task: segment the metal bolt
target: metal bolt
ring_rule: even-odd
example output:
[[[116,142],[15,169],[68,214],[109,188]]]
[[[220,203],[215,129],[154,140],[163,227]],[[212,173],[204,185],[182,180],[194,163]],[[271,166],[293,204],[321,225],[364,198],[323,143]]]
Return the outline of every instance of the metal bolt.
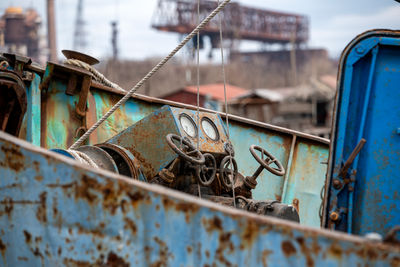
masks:
[[[330,213],[330,219],[333,221],[338,221],[340,218],[340,214],[338,212],[334,211]]]
[[[356,49],[356,52],[360,54],[362,54],[364,52],[364,48],[362,46],[358,46]]]
[[[340,180],[336,179],[334,179],[333,182],[333,187],[336,189],[340,189],[342,186],[342,184]]]

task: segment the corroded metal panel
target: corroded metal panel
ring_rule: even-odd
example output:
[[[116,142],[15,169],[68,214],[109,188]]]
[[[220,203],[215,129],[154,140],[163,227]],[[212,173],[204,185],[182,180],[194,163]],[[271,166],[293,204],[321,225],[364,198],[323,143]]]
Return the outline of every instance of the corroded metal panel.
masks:
[[[330,159],[327,207],[325,217],[325,226],[335,229],[362,235],[372,232],[376,232],[383,236],[387,235],[391,229],[400,224],[400,114],[399,109],[400,93],[399,89],[400,79],[400,31],[373,30],[364,33],[354,39],[344,51],[341,60],[338,92],[336,100],[336,107],[333,125],[333,139]],[[350,156],[362,139],[366,142],[355,157]],[[343,168],[343,162],[349,162],[348,168]]]
[[[386,244],[369,242],[362,238],[309,228],[273,218],[265,217],[226,207],[157,186],[123,178],[114,174],[89,168],[73,161],[0,132],[0,264],[4,266],[86,266],[90,265],[97,266],[234,266],[365,266],[398,266],[400,262],[400,247]]]

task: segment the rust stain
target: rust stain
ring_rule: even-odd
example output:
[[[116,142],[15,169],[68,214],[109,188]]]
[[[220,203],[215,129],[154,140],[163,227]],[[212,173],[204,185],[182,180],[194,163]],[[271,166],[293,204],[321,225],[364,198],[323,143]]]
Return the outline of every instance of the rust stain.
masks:
[[[124,228],[127,229],[129,229],[133,235],[136,235],[137,233],[137,227],[134,221],[129,218],[126,217],[124,218],[125,224]]]
[[[329,247],[328,251],[328,255],[330,255],[332,257],[339,259],[342,257],[343,251],[341,247],[339,247],[341,246],[335,243],[331,243],[333,244]]]
[[[41,222],[47,222],[46,204],[46,202],[47,192],[42,192],[39,196],[40,200],[40,204],[37,209],[36,215],[37,219]]]
[[[163,196],[162,201],[165,211],[166,210],[170,209],[174,204],[174,202],[167,197]]]
[[[7,248],[6,246],[0,238],[0,252],[2,255],[3,259],[5,259],[5,253]]]
[[[400,266],[400,259],[399,257],[395,257],[391,260],[390,265],[392,267],[396,267]]]
[[[5,157],[4,161],[0,162],[0,166],[3,166],[13,170],[17,172],[17,173],[21,171],[24,167],[24,156],[15,145],[11,147],[6,146],[2,145],[1,149],[4,153]]]
[[[154,241],[159,245],[159,259],[151,264],[150,266],[153,267],[167,266],[168,264],[168,259],[171,257],[173,257],[172,253],[170,253],[168,247],[165,242],[158,238],[159,237],[154,237]]]
[[[212,219],[208,219],[204,218],[202,219],[202,223],[204,226],[206,231],[210,234],[214,231],[222,231],[222,220],[218,217],[214,216]]]
[[[37,175],[37,177],[36,175],[34,179],[39,182],[41,182],[43,180],[43,176]]]
[[[188,203],[177,203],[175,207],[176,211],[180,212],[184,212],[185,214],[185,220],[188,224],[190,222],[190,218],[194,216],[194,213],[198,212],[199,208],[199,206],[190,204]]]
[[[10,220],[12,213],[12,212],[14,208],[14,203],[11,198],[8,197],[3,200],[5,201],[0,202],[0,205],[4,205],[5,207],[4,206],[4,211],[7,215]],[[0,217],[2,215],[1,211],[0,213]]]
[[[130,265],[129,263],[125,262],[123,258],[119,257],[118,255],[111,251],[108,255],[107,259],[107,263],[106,266],[124,267],[129,267]]]
[[[275,200],[280,201],[281,201],[281,197],[282,199],[281,195],[275,194],[274,193],[275,199]]]
[[[187,246],[186,249],[189,254],[192,253],[193,249],[191,246]]]
[[[137,207],[138,204],[145,199],[145,198],[144,194],[138,191],[134,193],[130,193],[128,192],[127,194],[131,201],[131,203],[134,208]]]
[[[85,261],[81,261],[73,259],[68,258],[64,258],[63,261],[63,265],[66,266],[77,267],[94,266],[101,266],[98,264],[99,265],[94,265],[89,262]]]
[[[299,204],[299,200],[296,198],[294,198],[292,202],[292,203],[294,207],[297,211],[300,215]]]
[[[100,238],[104,238],[105,236],[105,235],[102,231],[102,229],[94,228],[96,229],[87,229],[80,224],[79,223],[75,223],[74,225],[76,228],[78,232],[78,234],[85,234],[95,236]],[[119,236],[117,236],[113,238],[117,240],[119,239]],[[68,241],[70,241],[69,239]]]
[[[226,251],[230,254],[232,254],[234,251],[234,246],[231,240],[232,233],[230,232],[226,232],[224,233],[220,233],[219,238],[219,245],[216,251],[216,252],[215,256],[217,260],[225,266],[232,266],[233,264],[226,259],[224,253]]]
[[[305,239],[303,237],[299,237],[295,239],[298,243],[300,247],[300,249],[302,253],[306,258],[306,262],[307,266],[311,267],[314,266],[314,260],[311,254],[313,251],[314,253],[316,252],[312,250],[307,247]]]
[[[292,255],[297,253],[296,249],[292,243],[290,241],[286,240],[287,241],[283,241],[281,245],[282,249],[282,250],[284,253],[286,257],[290,257]]]
[[[268,256],[273,253],[273,251],[266,249],[267,250],[263,250],[262,255],[262,262],[264,267],[267,267],[268,265]]]
[[[33,161],[33,167],[38,174],[40,171],[40,163],[37,161]]]
[[[258,236],[259,226],[256,222],[249,220],[248,220],[243,232],[241,233],[242,242],[245,246],[246,247],[250,248],[252,245],[256,240]]]
[[[31,241],[32,236],[28,231],[24,230],[23,232],[25,236],[25,240],[27,244],[28,242],[28,245]]]

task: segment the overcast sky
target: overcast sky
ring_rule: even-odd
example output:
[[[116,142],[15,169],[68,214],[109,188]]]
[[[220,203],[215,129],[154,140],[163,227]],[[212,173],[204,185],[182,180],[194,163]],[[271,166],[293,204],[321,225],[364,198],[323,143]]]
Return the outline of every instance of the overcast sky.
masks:
[[[309,47],[327,48],[332,57],[338,57],[346,44],[358,34],[368,29],[379,28],[400,29],[400,4],[392,0],[241,0],[240,3],[250,6],[307,15],[310,20],[310,36]],[[156,31],[150,27],[153,13],[159,0],[84,0],[84,17],[86,24],[87,40],[88,44],[85,52],[99,58],[103,58],[111,55],[111,32],[110,21],[117,19],[119,23],[119,42],[120,54],[122,58],[140,59],[156,56],[164,56],[176,46],[179,38],[177,34]],[[57,39],[58,49],[72,49],[73,32],[76,13],[76,7],[78,0],[55,0],[56,6]],[[5,8],[11,5],[25,7],[35,7],[45,20],[45,0],[0,0],[0,12],[3,13]],[[244,46],[248,49],[259,47],[256,45]]]

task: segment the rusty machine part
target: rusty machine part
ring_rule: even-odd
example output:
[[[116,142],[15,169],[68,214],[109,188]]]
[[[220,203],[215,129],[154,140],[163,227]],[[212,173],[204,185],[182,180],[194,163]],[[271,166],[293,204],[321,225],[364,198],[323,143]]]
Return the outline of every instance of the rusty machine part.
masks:
[[[299,222],[297,210],[289,205],[270,200],[260,201],[253,200],[251,191],[258,184],[254,181],[265,167],[275,174],[283,175],[285,171],[279,161],[262,148],[252,145],[249,150],[255,155],[255,150],[262,152],[261,158],[255,158],[261,165],[253,176],[253,186],[249,186],[248,178],[239,173],[237,163],[234,157],[234,147],[228,141],[220,115],[203,112],[199,113],[200,121],[207,120],[207,123],[197,125],[194,114],[190,110],[164,106],[105,142],[94,146],[82,146],[76,150],[81,153],[85,153],[86,162],[94,161],[96,166],[147,182],[208,199],[221,204],[235,207],[259,214],[273,216]],[[273,162],[277,165],[277,169],[270,167]]]
[[[219,171],[220,178],[223,184],[226,188],[230,188],[235,184],[238,177],[238,169],[236,160],[232,157],[228,155],[221,160]]]
[[[215,158],[212,154],[208,153],[204,153],[205,163],[202,165],[198,166],[197,170],[196,171],[197,178],[201,185],[206,186],[207,186],[211,185],[214,180],[216,175],[217,167]]]
[[[261,167],[266,169],[272,173],[279,176],[283,176],[285,173],[285,169],[284,169],[282,164],[277,159],[264,149],[259,146],[255,145],[250,146],[250,151],[254,158],[260,163]],[[260,174],[262,169],[259,168],[253,176],[256,177]],[[269,165],[273,163],[275,163],[275,165],[279,168],[274,168]],[[257,155],[256,151],[262,152],[261,153],[261,158]],[[264,161],[264,155],[268,157]]]
[[[167,142],[171,149],[181,157],[186,160],[194,164],[198,164],[200,165],[205,163],[205,159],[202,153],[194,147],[194,146],[189,140],[175,134],[168,134],[166,137]]]
[[[23,118],[27,109],[27,99],[24,81],[23,83],[22,78],[18,73],[4,69],[0,73],[0,130],[4,131],[15,136],[18,136],[21,126]]]

